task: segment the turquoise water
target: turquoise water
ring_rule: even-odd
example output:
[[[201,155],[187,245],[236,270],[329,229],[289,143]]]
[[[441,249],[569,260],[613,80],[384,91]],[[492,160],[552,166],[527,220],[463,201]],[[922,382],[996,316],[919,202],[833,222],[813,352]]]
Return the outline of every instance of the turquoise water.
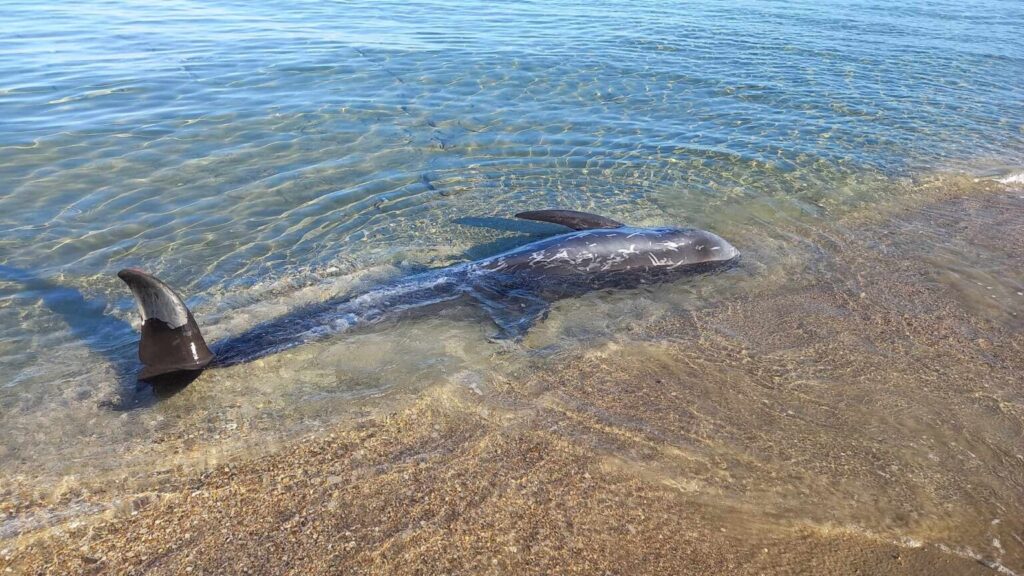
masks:
[[[406,383],[457,377],[517,361],[515,353],[495,360],[480,322],[453,317],[299,351],[269,368],[218,376],[191,396],[161,403],[120,375],[115,366],[135,355],[134,307],[115,271],[133,265],[155,273],[183,293],[213,340],[295,307],[402,273],[481,257],[537,237],[535,229],[492,221],[525,209],[560,207],[597,212],[636,224],[693,223],[735,240],[755,271],[787,258],[765,239],[776,222],[800,216],[825,221],[899,188],[893,184],[943,170],[1012,176],[1024,167],[1024,8],[1021,2],[542,2],[411,2],[4,2],[0,11],[0,319],[0,456],[12,470],[38,466],[54,472],[101,466],[128,442],[144,442],[200,423],[277,430],[340,419],[337,405]],[[614,332],[619,324],[594,322],[586,336]],[[551,342],[580,341],[579,331],[565,330]],[[685,293],[696,299],[723,297],[709,290]]]

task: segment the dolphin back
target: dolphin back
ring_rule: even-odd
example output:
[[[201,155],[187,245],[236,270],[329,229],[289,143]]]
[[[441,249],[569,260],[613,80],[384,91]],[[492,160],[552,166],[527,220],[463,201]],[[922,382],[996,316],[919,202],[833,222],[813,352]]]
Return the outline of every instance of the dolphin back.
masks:
[[[392,317],[431,310],[432,306],[467,298],[485,311],[499,328],[498,339],[520,339],[537,322],[545,319],[552,301],[603,288],[629,288],[730,265],[738,261],[740,252],[716,234],[693,228],[634,228],[598,215],[564,210],[541,210],[516,214],[520,218],[560,224],[576,230],[534,242],[492,257],[399,279],[354,296],[341,297],[299,308],[283,316],[256,325],[242,333],[217,342],[212,353],[191,313],[179,295],[157,277],[137,269],[122,269],[118,274],[134,295],[143,324],[138,356],[144,366],[138,378],[145,381],[181,373],[195,375],[208,366],[226,366],[246,362],[358,327],[376,324]]]

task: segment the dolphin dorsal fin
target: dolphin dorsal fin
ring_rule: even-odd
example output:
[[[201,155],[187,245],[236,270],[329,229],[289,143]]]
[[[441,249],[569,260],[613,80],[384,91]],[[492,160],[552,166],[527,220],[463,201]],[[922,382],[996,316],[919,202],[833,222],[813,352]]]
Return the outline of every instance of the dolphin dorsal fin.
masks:
[[[575,230],[596,229],[607,229],[624,227],[624,224],[602,216],[583,212],[567,210],[540,210],[523,212],[516,214],[516,218],[546,222],[562,225]]]

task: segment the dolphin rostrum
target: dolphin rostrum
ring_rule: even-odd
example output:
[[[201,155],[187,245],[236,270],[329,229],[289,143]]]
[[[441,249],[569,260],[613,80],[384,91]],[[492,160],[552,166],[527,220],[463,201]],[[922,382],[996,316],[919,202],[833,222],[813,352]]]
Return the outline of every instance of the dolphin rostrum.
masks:
[[[552,301],[604,288],[631,288],[725,267],[738,261],[740,252],[716,234],[693,228],[634,228],[601,216],[566,210],[545,210],[519,213],[515,217],[564,225],[574,231],[539,240],[487,258],[405,277],[355,296],[345,296],[306,306],[255,326],[208,347],[193,316],[178,295],[160,279],[132,267],[117,273],[132,291],[143,321],[138,355],[143,365],[139,380],[154,380],[174,374],[194,374],[209,367],[242,363],[361,326],[368,326],[397,315],[463,299],[474,301],[493,319],[499,330],[495,338],[517,340],[546,315]]]

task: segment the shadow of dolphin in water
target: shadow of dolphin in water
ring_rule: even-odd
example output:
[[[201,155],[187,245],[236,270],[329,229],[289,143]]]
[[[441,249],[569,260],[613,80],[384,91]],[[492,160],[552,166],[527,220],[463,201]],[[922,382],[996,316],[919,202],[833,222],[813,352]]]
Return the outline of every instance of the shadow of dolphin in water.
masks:
[[[464,217],[453,220],[454,223],[472,227],[492,229],[507,232],[514,232],[519,235],[502,237],[489,242],[473,246],[464,251],[463,256],[469,260],[478,260],[497,253],[513,249],[543,237],[557,235],[565,232],[565,228],[559,225],[497,217]]]
[[[565,233],[564,226],[539,222],[519,220],[509,218],[491,217],[462,217],[453,220],[454,223],[466,226],[491,229],[508,232],[513,232],[535,236],[546,236]]]

